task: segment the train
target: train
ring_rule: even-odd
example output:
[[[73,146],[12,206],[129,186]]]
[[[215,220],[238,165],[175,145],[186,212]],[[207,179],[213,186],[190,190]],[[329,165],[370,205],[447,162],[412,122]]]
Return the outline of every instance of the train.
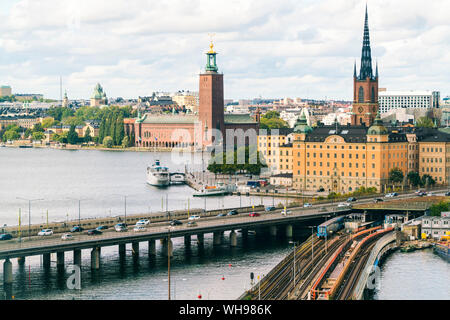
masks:
[[[344,216],[339,216],[341,217],[336,217],[327,221],[323,223],[317,227],[317,237],[320,238],[324,238],[330,236],[331,233],[334,233],[342,229],[345,225]]]

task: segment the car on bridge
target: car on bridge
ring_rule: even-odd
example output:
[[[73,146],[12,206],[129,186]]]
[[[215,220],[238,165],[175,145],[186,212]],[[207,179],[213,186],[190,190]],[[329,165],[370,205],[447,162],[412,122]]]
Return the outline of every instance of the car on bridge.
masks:
[[[426,196],[428,194],[426,192],[422,191],[416,194],[420,197]]]
[[[200,219],[200,216],[198,215],[193,215],[191,216],[190,216],[188,220],[196,220]]]
[[[187,227],[196,227],[197,225],[198,224],[194,221],[190,221],[187,223]]]
[[[126,225],[123,223],[119,223],[115,225],[115,231],[120,232],[124,232],[128,230]]]
[[[74,226],[71,230],[72,233],[78,232],[82,232],[84,229],[82,227],[78,226]]]
[[[74,239],[73,235],[69,233],[66,233],[62,235],[61,238],[61,239],[66,241],[67,240],[72,240]]]
[[[53,235],[53,230],[51,229],[45,229],[41,230],[38,234],[38,236],[49,236]]]
[[[394,192],[393,193],[389,193],[384,196],[387,198],[392,198],[398,196],[398,193]]]
[[[265,208],[265,211],[268,212],[275,211],[276,209],[276,207],[274,206],[269,206]]]
[[[87,234],[91,236],[100,235],[102,234],[102,232],[96,229],[90,229],[92,230],[88,230],[87,233]]]
[[[239,214],[237,210],[232,210],[227,213],[228,216],[237,215]]]
[[[150,224],[150,220],[148,219],[143,219],[139,220],[136,224],[136,225],[140,225],[145,226],[149,224]]]
[[[100,231],[108,229],[109,227],[105,225],[100,225],[102,226],[99,226],[95,229],[99,231]]]
[[[446,196],[450,196],[450,192],[446,192],[445,195]]]
[[[375,200],[374,198],[374,203],[377,203],[385,201],[384,200],[380,198],[376,198]]]
[[[293,212],[292,211],[288,210],[282,210],[281,214],[285,216],[288,215],[289,215]]]
[[[216,216],[219,217],[223,217],[228,215],[225,213],[220,213]]]
[[[260,215],[261,214],[254,212],[252,212],[248,215],[251,217],[259,217]]]
[[[170,223],[171,226],[176,226],[184,224],[180,221],[178,220],[172,220]]]
[[[340,208],[349,208],[353,206],[349,203],[339,203],[337,207]]]
[[[312,207],[312,204],[308,203],[305,203],[303,206],[303,208],[308,208]]]
[[[137,223],[133,230],[135,232],[142,232],[146,231],[146,228],[142,225],[137,225]]]
[[[13,238],[11,234],[0,234],[0,241],[5,240],[5,241],[7,240],[11,240]]]
[[[347,202],[354,202],[358,200],[354,197],[349,197],[347,200]]]

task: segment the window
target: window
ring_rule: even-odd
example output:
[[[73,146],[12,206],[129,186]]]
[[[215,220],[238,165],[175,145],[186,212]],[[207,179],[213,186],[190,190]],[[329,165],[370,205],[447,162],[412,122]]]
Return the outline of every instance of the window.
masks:
[[[364,88],[361,86],[360,85],[358,96],[358,101],[359,103],[363,103],[364,101]]]

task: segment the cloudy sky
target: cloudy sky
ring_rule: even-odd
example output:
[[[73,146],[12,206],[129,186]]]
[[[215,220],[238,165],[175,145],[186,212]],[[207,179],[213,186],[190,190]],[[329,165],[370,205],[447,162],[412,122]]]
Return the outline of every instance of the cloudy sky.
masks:
[[[352,99],[353,64],[356,59],[359,69],[362,41],[365,4],[368,3],[373,58],[378,60],[380,72],[380,86],[395,90],[440,90],[442,96],[450,95],[450,0],[444,0],[237,0],[0,0],[0,85],[12,85],[14,93],[41,93],[50,98],[59,98],[59,77],[63,76],[63,85],[70,98],[89,98],[97,81],[102,84],[108,96],[131,98],[150,94],[154,91],[198,90],[198,75],[206,64],[205,53],[208,49],[210,33],[214,33],[214,41],[220,70],[225,76],[225,97],[233,99],[260,97],[266,98],[293,97]]]

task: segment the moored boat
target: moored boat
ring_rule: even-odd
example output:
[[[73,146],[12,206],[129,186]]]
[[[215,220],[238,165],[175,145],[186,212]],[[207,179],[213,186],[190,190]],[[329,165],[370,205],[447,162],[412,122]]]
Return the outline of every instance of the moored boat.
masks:
[[[155,162],[152,166],[147,168],[147,183],[153,186],[162,187],[168,186],[170,183],[170,174],[168,168],[166,167],[161,166],[160,162],[159,160],[155,160]]]

